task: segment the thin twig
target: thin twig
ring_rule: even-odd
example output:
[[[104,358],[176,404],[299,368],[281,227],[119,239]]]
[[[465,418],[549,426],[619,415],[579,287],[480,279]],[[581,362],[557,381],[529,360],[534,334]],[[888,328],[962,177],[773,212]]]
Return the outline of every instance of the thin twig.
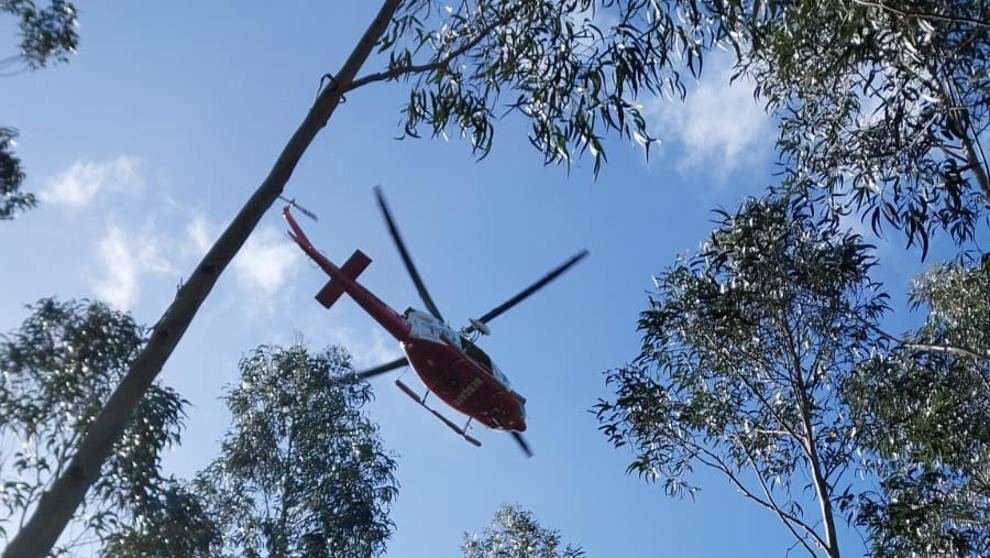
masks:
[[[354,80],[343,88],[344,93],[373,82],[391,80],[401,76],[439,70],[445,68],[455,59],[476,46],[494,30],[498,27],[508,22],[512,15],[511,10],[502,17],[480,30],[476,36],[448,54],[438,61],[426,64],[396,67],[389,70],[370,74]]]
[[[809,552],[813,556],[817,555],[810,546],[789,521],[787,516],[775,501],[769,488],[749,448],[741,441],[737,441],[737,445],[742,448],[748,459],[764,494],[770,504],[781,520],[798,540]],[[816,543],[821,546],[823,541],[812,531],[810,532],[815,535]]]
[[[722,472],[744,497],[777,514],[788,521],[800,527],[816,540],[816,544],[824,546],[824,542],[812,527],[799,518],[785,511],[778,506],[759,497],[743,484],[724,461],[712,451],[684,438],[680,438],[681,443],[694,450],[692,454],[699,462],[709,467]],[[799,535],[798,540],[804,540]]]

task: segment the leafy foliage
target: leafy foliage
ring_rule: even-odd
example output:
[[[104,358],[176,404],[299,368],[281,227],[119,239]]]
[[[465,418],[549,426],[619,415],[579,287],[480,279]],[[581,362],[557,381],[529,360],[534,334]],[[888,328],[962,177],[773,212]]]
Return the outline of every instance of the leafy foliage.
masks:
[[[958,265],[934,266],[915,283],[912,294],[913,302],[930,307],[928,322],[905,343],[889,355],[872,358],[857,374],[846,389],[862,442],[882,456],[876,465],[883,479],[879,492],[864,495],[860,522],[868,528],[876,556],[987,556],[990,550],[990,432],[990,268],[968,268]],[[963,347],[969,352],[947,351],[945,347]]]
[[[383,447],[375,425],[360,412],[372,396],[369,385],[353,374],[347,353],[336,347],[311,355],[303,346],[261,346],[241,362],[242,383],[224,396],[234,422],[224,441],[221,456],[196,480],[197,491],[208,501],[209,512],[222,528],[223,549],[229,556],[343,556],[368,557],[382,554],[393,527],[387,513],[398,491],[393,474],[395,462]]]
[[[77,46],[78,36],[75,30],[77,25],[76,10],[73,4],[64,0],[51,0],[48,6],[40,9],[33,0],[0,0],[0,12],[5,12],[13,15],[19,19],[20,41],[19,48],[20,52],[19,56],[0,63],[5,65],[20,60],[31,69],[35,69],[46,66],[48,62],[66,62]]]
[[[0,72],[9,71],[11,67],[22,63],[27,69],[36,69],[46,66],[49,61],[64,62],[75,49],[78,38],[76,31],[76,11],[72,3],[62,0],[51,0],[50,5],[39,9],[32,0],[0,0],[0,12],[6,12],[18,18],[20,32],[19,55],[0,60]],[[37,201],[32,194],[19,192],[24,176],[19,159],[11,152],[17,132],[12,128],[0,124],[0,220],[12,219],[16,212],[28,209],[36,205]]]
[[[24,174],[21,168],[20,161],[12,152],[12,147],[18,132],[11,128],[0,126],[0,220],[12,219],[17,211],[27,209],[36,205],[37,201],[34,195],[30,193],[24,193],[19,191],[24,178]]]
[[[919,342],[940,343],[965,348],[983,358],[976,361],[985,364],[990,355],[990,258],[986,258],[980,267],[968,268],[958,265],[946,265],[933,267],[915,282],[911,295],[912,304],[916,307],[926,305],[930,310],[926,325],[916,334]]]
[[[752,19],[745,22],[751,47],[741,63],[757,82],[757,92],[781,115],[780,149],[790,177],[787,187],[824,199],[838,212],[859,211],[878,233],[885,223],[904,231],[909,244],[918,243],[926,253],[931,232],[941,228],[959,242],[970,241],[990,205],[990,168],[979,141],[990,123],[990,75],[987,64],[990,53],[990,23],[985,2],[961,2],[954,0],[829,0],[817,2],[787,2],[753,6]]]
[[[15,332],[0,338],[0,432],[4,439],[1,527],[23,519],[56,477],[65,470],[81,437],[145,341],[145,331],[128,316],[97,302],[63,302],[44,298],[31,307],[32,313]],[[93,539],[102,541],[134,515],[151,509],[167,482],[159,475],[160,450],[178,442],[186,402],[172,389],[154,384],[128,423],[124,436],[114,445],[113,452],[76,517],[77,529],[54,554],[69,553],[76,542]]]
[[[490,525],[484,531],[483,536],[465,533],[462,548],[465,558],[577,558],[587,555],[581,548],[567,545],[562,548],[559,531],[543,528],[531,512],[505,504],[495,514]]]
[[[369,79],[415,78],[405,109],[405,134],[416,137],[421,127],[428,127],[433,135],[444,135],[449,128],[470,139],[474,150],[483,157],[491,151],[495,120],[511,112],[520,113],[529,123],[529,141],[543,154],[546,163],[570,163],[573,154],[591,151],[596,175],[606,159],[603,143],[608,131],[639,142],[648,150],[653,141],[637,100],[642,94],[680,96],[686,92],[678,72],[686,64],[692,72],[700,70],[700,54],[712,32],[700,24],[705,15],[698,5],[685,3],[676,7],[648,0],[476,0],[451,3],[422,0],[405,2],[378,47],[389,54],[388,70],[355,83],[360,85]]]
[[[108,537],[102,554],[116,558],[207,558],[215,556],[219,550],[220,534],[218,527],[210,516],[194,486],[187,486],[173,479],[163,485],[154,499],[142,506],[131,522],[122,525]]]
[[[722,210],[717,228],[698,254],[671,267],[655,279],[657,290],[638,322],[644,341],[641,353],[629,366],[606,372],[606,382],[615,389],[615,401],[600,401],[596,408],[602,430],[615,446],[631,445],[637,456],[627,469],[653,481],[661,479],[667,495],[693,494],[697,489],[686,477],[700,464],[720,471],[748,498],[774,512],[812,556],[818,548],[837,556],[834,509],[847,510],[852,505],[850,467],[856,463],[854,429],[839,392],[854,366],[878,345],[870,324],[884,313],[886,297],[867,276],[873,262],[859,236],[840,232],[835,220],[814,220],[804,204],[772,199],[747,201],[734,216]],[[820,510],[823,534],[804,515],[810,489]]]
[[[423,126],[444,137],[449,129],[469,138],[475,151],[484,157],[491,150],[495,119],[516,111],[529,121],[529,139],[549,163],[570,163],[573,154],[592,153],[596,175],[606,158],[602,142],[611,130],[649,146],[653,142],[638,104],[644,96],[684,97],[683,68],[698,76],[708,50],[717,45],[733,48],[739,72],[753,77],[757,95],[776,113],[780,124],[779,147],[788,177],[782,189],[824,201],[835,213],[859,212],[879,234],[885,224],[904,231],[909,244],[918,243],[926,253],[930,235],[938,229],[947,230],[958,243],[971,240],[990,203],[990,169],[980,142],[990,122],[990,75],[987,71],[990,36],[985,4],[940,0],[786,2],[605,0],[477,0],[450,4],[423,0],[404,2],[378,47],[389,56],[388,70],[357,80],[355,86],[381,79],[415,79],[405,110],[405,134],[416,137]]]

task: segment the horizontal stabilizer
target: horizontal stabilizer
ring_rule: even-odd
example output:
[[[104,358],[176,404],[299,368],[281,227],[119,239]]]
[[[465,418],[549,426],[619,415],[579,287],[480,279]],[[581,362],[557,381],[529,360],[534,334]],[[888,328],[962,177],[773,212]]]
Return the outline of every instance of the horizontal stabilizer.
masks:
[[[350,279],[355,280],[368,266],[372,262],[369,257],[359,250],[356,250],[351,256],[343,265],[340,270]],[[344,291],[342,283],[331,278],[316,296],[316,300],[326,308],[330,308],[340,297]]]

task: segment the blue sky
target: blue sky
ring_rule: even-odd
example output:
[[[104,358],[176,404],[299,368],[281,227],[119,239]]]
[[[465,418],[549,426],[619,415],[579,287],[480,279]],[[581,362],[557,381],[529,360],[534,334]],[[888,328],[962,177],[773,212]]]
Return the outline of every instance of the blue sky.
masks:
[[[792,541],[770,513],[751,506],[721,478],[700,470],[697,478],[704,488],[695,502],[667,499],[660,490],[624,473],[630,454],[609,447],[588,410],[606,392],[601,371],[623,364],[638,352],[637,313],[645,307],[651,276],[700,243],[711,228],[711,207],[733,207],[743,196],[758,194],[773,180],[773,127],[744,86],[729,87],[725,69],[714,62],[686,104],[644,100],[662,144],[648,163],[636,146],[610,141],[609,162],[596,182],[588,160],[548,169],[526,140],[524,123],[510,118],[499,123],[493,154],[479,164],[464,141],[398,140],[403,85],[382,83],[351,93],[303,158],[285,192],[321,216],[319,223],[303,222],[312,241],[339,264],[357,247],[374,259],[360,280],[398,311],[420,304],[376,209],[370,188],[380,183],[429,290],[447,319],[458,325],[489,310],[583,247],[592,256],[550,286],[492,323],[493,335],[482,344],[529,402],[529,440],[537,455],[527,461],[507,436],[475,430],[484,447],[469,446],[393,387],[390,378],[373,379],[377,400],[367,411],[380,425],[386,444],[398,454],[401,491],[392,516],[397,525],[388,556],[458,557],[462,531],[479,531],[502,502],[518,503],[594,556],[783,556]],[[321,75],[337,69],[372,16],[373,2],[336,5],[301,0],[282,3],[88,3],[81,6],[80,49],[70,64],[5,78],[0,96],[4,123],[21,129],[17,151],[28,174],[26,189],[40,194],[43,204],[14,222],[0,223],[0,250],[7,264],[0,269],[0,332],[14,329],[27,314],[24,305],[45,296],[99,298],[131,311],[145,324],[156,321],[179,283],[262,178],[314,99]],[[326,311],[311,298],[326,279],[290,243],[274,207],[219,282],[160,377],[192,402],[182,446],[165,456],[166,468],[188,478],[213,458],[228,417],[218,398],[224,385],[237,380],[237,359],[259,343],[287,343],[301,337],[315,347],[342,342],[362,368],[399,355],[398,346],[349,299]],[[898,301],[920,263],[897,244],[880,243],[888,287]],[[844,550],[861,553],[859,537],[846,532]],[[419,386],[411,370],[402,379]]]

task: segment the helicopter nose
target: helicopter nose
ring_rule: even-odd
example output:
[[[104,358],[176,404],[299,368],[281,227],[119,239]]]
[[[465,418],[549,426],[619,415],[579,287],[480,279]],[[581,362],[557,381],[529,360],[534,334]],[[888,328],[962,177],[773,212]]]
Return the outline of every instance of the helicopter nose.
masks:
[[[526,418],[523,410],[520,404],[520,412],[516,416],[512,417],[511,422],[511,429],[518,432],[522,432],[527,429]]]
[[[527,427],[526,422],[526,414],[525,403],[520,402],[518,405],[518,412],[517,416],[515,420],[514,430],[521,432],[525,431]]]

